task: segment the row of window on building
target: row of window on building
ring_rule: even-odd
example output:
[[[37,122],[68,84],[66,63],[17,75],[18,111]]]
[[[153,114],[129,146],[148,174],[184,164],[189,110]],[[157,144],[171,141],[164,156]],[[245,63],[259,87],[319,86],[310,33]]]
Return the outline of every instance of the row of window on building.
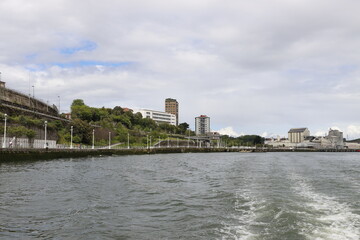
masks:
[[[179,104],[176,99],[168,98],[166,99],[165,100],[165,112],[158,111],[154,110],[144,109],[138,109],[134,110],[134,113],[141,113],[144,118],[149,118],[154,120],[155,122],[160,123],[166,123],[177,126],[179,123]],[[210,117],[209,117],[205,115],[199,115],[201,116],[195,118],[195,131],[196,135],[205,135],[209,133],[210,133]]]

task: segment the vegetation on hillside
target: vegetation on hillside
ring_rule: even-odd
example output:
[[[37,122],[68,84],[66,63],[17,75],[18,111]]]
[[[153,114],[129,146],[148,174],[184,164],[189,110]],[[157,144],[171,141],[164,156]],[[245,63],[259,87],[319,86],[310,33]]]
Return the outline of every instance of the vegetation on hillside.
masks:
[[[251,146],[260,145],[264,144],[264,140],[266,140],[260,136],[256,135],[247,135],[236,137],[231,137],[227,135],[223,135],[221,138],[221,140],[227,147],[240,146]]]
[[[87,144],[91,144],[92,138],[92,132],[94,128],[97,138],[98,144],[107,144],[109,131],[111,136],[112,142],[127,143],[129,137],[130,144],[134,145],[146,145],[149,138],[151,138],[153,142],[166,139],[170,137],[176,137],[180,138],[184,135],[194,134],[188,130],[190,124],[182,123],[177,126],[164,123],[162,124],[157,124],[153,119],[145,118],[139,113],[134,113],[131,111],[124,111],[124,109],[118,106],[111,108],[96,108],[88,106],[80,99],[75,99],[71,106],[72,125],[74,130],[74,142],[77,142]],[[62,140],[68,141],[70,131],[69,126],[61,132]]]
[[[185,122],[176,126],[168,124],[157,124],[153,119],[145,118],[139,113],[134,113],[117,106],[113,108],[98,108],[87,106],[82,99],[75,99],[71,106],[71,116],[72,120],[68,122],[57,120],[47,120],[47,130],[56,134],[58,139],[58,144],[69,144],[71,140],[71,127],[73,127],[73,143],[80,144],[91,145],[93,138],[93,130],[95,137],[95,145],[99,146],[109,144],[109,134],[111,138],[111,143],[118,143],[127,146],[128,139],[131,146],[146,146],[151,139],[153,144],[159,141],[170,139],[177,139],[184,140],[187,135],[195,136],[194,132],[189,129],[189,124]],[[44,119],[37,118],[24,115],[16,115],[7,117],[9,123],[7,133],[8,137],[27,137],[31,142],[34,138],[38,138],[38,130],[44,129]],[[256,135],[249,135],[237,137],[232,137],[225,135],[221,137],[221,145],[229,147],[236,146],[251,146],[264,144],[264,139]],[[3,134],[3,128],[0,128],[0,134]]]

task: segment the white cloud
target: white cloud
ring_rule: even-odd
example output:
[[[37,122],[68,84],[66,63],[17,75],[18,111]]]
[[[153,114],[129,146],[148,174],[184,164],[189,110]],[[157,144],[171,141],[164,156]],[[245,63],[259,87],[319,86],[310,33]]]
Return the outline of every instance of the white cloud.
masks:
[[[233,137],[238,137],[244,135],[243,133],[238,133],[232,128],[234,127],[229,126],[231,127],[226,127],[216,131],[217,132],[221,134],[222,135],[227,135]]]
[[[348,135],[343,137],[349,137],[350,141],[352,139],[360,138],[360,125],[349,125],[348,127],[347,125],[346,131],[346,135]]]

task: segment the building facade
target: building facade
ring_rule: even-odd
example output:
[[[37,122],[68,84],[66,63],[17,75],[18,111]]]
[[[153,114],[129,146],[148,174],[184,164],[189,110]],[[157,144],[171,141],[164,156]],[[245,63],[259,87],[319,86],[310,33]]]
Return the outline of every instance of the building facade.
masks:
[[[148,118],[153,119],[156,123],[160,124],[161,123],[167,123],[172,125],[176,125],[177,119],[176,120],[176,115],[170,113],[152,110],[144,109],[137,109],[139,110],[134,110],[134,113],[138,113],[138,112],[142,114],[143,118]]]
[[[340,130],[335,130],[330,128],[328,135],[324,138],[326,143],[328,144],[325,144],[329,147],[337,149],[341,149],[344,148],[343,132],[339,131]]]
[[[195,131],[196,135],[207,135],[205,134],[210,133],[210,117],[209,117],[205,115],[200,115],[200,116],[195,118]]]
[[[310,136],[310,131],[306,128],[293,128],[289,130],[288,134],[288,138],[290,143],[299,143],[304,142],[305,138],[309,136]]]
[[[176,99],[168,98],[166,99],[165,100],[165,112],[173,114],[176,116],[176,126],[178,126],[179,120],[179,105]]]

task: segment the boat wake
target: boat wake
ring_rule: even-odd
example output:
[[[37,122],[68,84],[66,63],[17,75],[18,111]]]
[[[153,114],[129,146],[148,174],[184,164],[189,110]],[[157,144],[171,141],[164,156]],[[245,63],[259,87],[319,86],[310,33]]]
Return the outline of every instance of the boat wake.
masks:
[[[359,240],[360,232],[360,216],[345,202],[341,202],[333,197],[328,196],[322,193],[316,192],[315,190],[307,180],[296,174],[292,174],[290,178],[293,182],[293,191],[301,197],[298,202],[303,209],[302,213],[303,217],[302,228],[300,233],[308,239],[345,240]]]

